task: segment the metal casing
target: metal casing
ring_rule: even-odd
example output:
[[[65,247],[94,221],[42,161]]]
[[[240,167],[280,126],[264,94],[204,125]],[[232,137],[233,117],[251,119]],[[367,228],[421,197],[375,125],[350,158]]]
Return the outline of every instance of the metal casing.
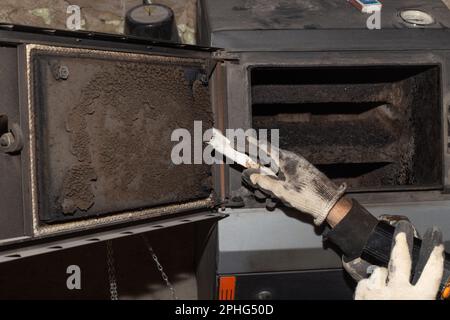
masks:
[[[21,128],[24,148],[19,152],[1,154],[0,169],[2,180],[0,200],[0,213],[5,222],[0,229],[0,241],[4,248],[31,246],[35,239],[54,239],[112,228],[120,228],[145,222],[170,220],[186,214],[212,219],[211,210],[216,203],[214,188],[213,167],[206,165],[187,165],[175,166],[170,159],[171,132],[180,126],[192,132],[195,120],[202,120],[206,130],[215,121],[210,95],[208,78],[214,63],[210,54],[215,49],[158,42],[129,37],[83,32],[73,32],[7,25],[1,25],[0,40],[2,44],[0,71],[4,100],[0,112],[11,128],[13,122]],[[114,193],[109,187],[113,187],[118,192],[111,198],[106,198]],[[180,182],[180,176],[191,177]],[[185,219],[183,223],[199,220]],[[155,190],[148,189],[153,184]],[[112,171],[108,172],[106,163]]]

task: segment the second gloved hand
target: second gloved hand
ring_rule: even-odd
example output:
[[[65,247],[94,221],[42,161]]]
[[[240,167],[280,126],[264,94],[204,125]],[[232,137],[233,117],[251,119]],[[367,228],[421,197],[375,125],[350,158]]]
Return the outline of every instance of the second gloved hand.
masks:
[[[424,236],[420,252],[419,260],[414,271],[413,277],[411,277],[412,269],[412,254],[414,230],[410,222],[404,221],[400,221],[396,226],[389,264],[387,268],[379,267],[375,267],[370,277],[359,281],[355,293],[355,299],[360,300],[435,300],[438,292],[444,269],[444,249],[441,232],[436,228],[429,229]]]
[[[330,211],[346,190],[345,184],[338,186],[304,158],[291,152],[280,149],[275,149],[270,146],[263,145],[259,145],[259,148],[263,149],[267,156],[273,158],[274,154],[278,155],[276,161],[279,168],[277,177],[262,174],[258,169],[248,169],[243,172],[243,180],[252,187],[260,189],[265,193],[281,200],[284,204],[299,210],[312,216],[316,225],[322,224]]]

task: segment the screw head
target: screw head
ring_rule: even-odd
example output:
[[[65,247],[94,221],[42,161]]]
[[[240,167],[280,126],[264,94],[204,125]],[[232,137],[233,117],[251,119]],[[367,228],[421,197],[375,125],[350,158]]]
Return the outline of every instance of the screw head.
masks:
[[[270,291],[264,290],[259,292],[258,292],[257,296],[258,300],[270,300],[272,297],[272,293]]]
[[[200,79],[203,84],[206,85],[208,84],[208,79],[207,75],[201,75]]]
[[[59,66],[58,71],[58,78],[64,80],[68,79],[69,75],[69,70],[67,66]]]

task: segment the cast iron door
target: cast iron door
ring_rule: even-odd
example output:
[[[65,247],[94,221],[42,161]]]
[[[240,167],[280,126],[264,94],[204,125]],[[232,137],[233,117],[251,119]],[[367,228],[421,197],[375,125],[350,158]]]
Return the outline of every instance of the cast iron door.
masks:
[[[0,211],[10,212],[25,228],[12,234],[0,232],[0,240],[18,237],[32,237],[83,230],[146,219],[163,219],[178,213],[210,210],[215,204],[211,166],[206,164],[177,163],[173,161],[173,148],[179,141],[171,137],[178,128],[193,135],[195,123],[201,123],[204,130],[212,127],[214,122],[208,77],[211,66],[210,51],[193,47],[185,49],[175,44],[160,48],[138,39],[129,44],[117,38],[106,39],[89,34],[88,39],[50,36],[44,30],[31,28],[30,32],[0,31],[0,42],[8,42],[10,59],[3,64],[18,64],[9,68],[17,73],[17,77],[3,78],[4,83],[13,81],[18,92],[8,92],[16,98],[8,100],[8,105],[0,108],[0,115],[18,111],[20,116],[13,119],[15,128],[19,127],[23,146],[21,150],[3,154],[0,168],[5,181],[21,181],[21,193],[14,197],[17,207],[6,201],[0,201]],[[12,171],[7,165],[7,159],[16,159],[21,169]],[[12,122],[3,126],[12,128]]]

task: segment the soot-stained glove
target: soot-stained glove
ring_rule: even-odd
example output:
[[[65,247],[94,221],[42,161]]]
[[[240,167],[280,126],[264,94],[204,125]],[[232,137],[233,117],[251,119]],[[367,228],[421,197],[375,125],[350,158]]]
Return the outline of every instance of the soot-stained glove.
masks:
[[[266,153],[264,157],[269,157],[273,159],[278,167],[278,172],[277,176],[272,176],[263,174],[257,169],[248,169],[243,172],[243,178],[244,182],[254,188],[259,189],[267,195],[279,199],[286,205],[299,210],[312,216],[316,225],[321,225],[334,205],[342,196],[347,188],[345,184],[338,186],[327,177],[303,157],[288,151],[280,149],[259,142],[258,147]],[[277,159],[273,156],[277,154]]]
[[[412,268],[412,250],[413,246],[414,230],[410,222],[404,221],[400,221],[397,225],[395,231],[388,268],[378,267],[374,267],[372,273],[369,278],[359,281],[355,293],[355,300],[432,300],[436,299],[444,269],[444,249],[441,232],[436,228],[432,228],[427,231],[422,240],[422,244],[418,262],[414,271],[414,274],[411,280]]]

